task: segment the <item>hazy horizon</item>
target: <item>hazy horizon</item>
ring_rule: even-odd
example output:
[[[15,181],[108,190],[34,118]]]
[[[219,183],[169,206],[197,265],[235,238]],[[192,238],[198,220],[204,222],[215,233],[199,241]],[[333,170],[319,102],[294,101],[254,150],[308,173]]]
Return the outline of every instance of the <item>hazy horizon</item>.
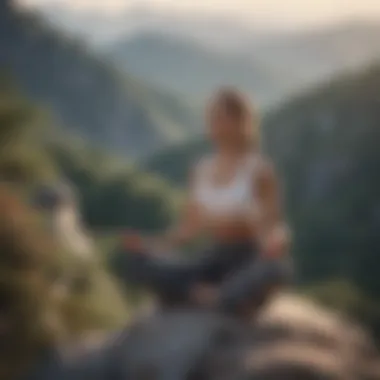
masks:
[[[308,2],[301,0],[268,0],[264,2],[259,0],[205,0],[201,1],[189,0],[183,0],[179,2],[175,0],[107,0],[103,1],[97,0],[17,0],[21,4],[34,7],[47,7],[58,6],[66,9],[74,14],[81,15],[88,13],[106,18],[116,17],[122,12],[126,13],[136,11],[138,9],[161,13],[177,13],[183,17],[187,15],[198,15],[227,17],[231,19],[249,24],[250,21],[271,27],[286,28],[304,28],[317,27],[357,19],[380,20],[380,2],[376,0],[364,0],[359,2],[352,0],[312,0]]]

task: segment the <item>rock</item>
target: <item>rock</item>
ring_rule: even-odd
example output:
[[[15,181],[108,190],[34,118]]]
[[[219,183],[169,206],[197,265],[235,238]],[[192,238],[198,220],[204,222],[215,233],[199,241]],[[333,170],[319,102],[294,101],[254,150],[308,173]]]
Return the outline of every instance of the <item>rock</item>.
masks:
[[[41,356],[31,372],[22,380],[49,380],[53,378],[60,380],[204,380],[380,380],[380,357],[370,338],[364,330],[340,315],[326,310],[306,300],[293,295],[280,295],[251,323],[246,323],[212,312],[184,310],[159,312],[153,309],[151,314],[139,313],[136,319],[122,330],[111,334],[92,332],[75,344],[66,345]]]
[[[156,313],[139,319],[108,341],[82,355],[82,359],[76,359],[77,366],[86,369],[81,376],[72,378],[84,380],[84,372],[90,373],[93,379],[172,380],[197,380],[201,379],[220,380],[291,380],[380,380],[380,358],[369,337],[362,329],[339,315],[325,310],[303,299],[290,295],[282,295],[273,301],[254,323],[248,325],[217,314],[185,310]],[[107,374],[107,370],[112,370],[112,376]]]

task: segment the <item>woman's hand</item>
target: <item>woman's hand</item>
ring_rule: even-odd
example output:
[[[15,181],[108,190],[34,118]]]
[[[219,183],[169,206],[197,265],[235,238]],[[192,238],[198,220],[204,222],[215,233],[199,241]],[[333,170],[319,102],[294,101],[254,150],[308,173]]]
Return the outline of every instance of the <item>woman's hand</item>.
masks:
[[[131,231],[129,231],[123,234],[123,247],[129,251],[137,253],[141,253],[145,250],[144,243],[144,238],[137,232]]]
[[[158,237],[150,237],[142,236],[139,232],[129,231],[123,235],[123,247],[127,250],[133,253],[149,253],[149,255],[154,256],[154,255],[161,256],[169,252],[170,252],[170,245],[166,244],[165,239],[161,239]]]
[[[210,307],[214,305],[215,305],[219,296],[219,292],[217,287],[211,285],[205,284],[198,284],[193,286],[190,293],[190,297],[193,302],[202,306]]]
[[[274,228],[267,238],[264,244],[264,256],[270,258],[278,258],[282,256],[286,252],[289,247],[290,243],[290,234],[287,228],[283,226],[278,227]]]

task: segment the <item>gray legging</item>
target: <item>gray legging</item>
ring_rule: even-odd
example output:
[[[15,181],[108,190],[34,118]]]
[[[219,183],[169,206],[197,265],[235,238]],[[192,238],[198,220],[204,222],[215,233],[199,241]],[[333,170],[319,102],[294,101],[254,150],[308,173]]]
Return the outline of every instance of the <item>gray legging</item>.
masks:
[[[289,262],[281,260],[266,260],[259,257],[257,248],[250,240],[231,244],[216,244],[204,252],[199,257],[192,259],[184,259],[179,256],[175,258],[159,258],[141,254],[125,254],[121,256],[127,261],[123,263],[118,262],[116,266],[120,276],[127,282],[145,286],[151,289],[163,299],[172,302],[183,301],[187,299],[191,286],[197,283],[205,283],[218,284],[221,290],[220,307],[224,309],[232,309],[246,299],[253,299],[258,298],[272,285],[287,282],[290,278],[291,274]]]

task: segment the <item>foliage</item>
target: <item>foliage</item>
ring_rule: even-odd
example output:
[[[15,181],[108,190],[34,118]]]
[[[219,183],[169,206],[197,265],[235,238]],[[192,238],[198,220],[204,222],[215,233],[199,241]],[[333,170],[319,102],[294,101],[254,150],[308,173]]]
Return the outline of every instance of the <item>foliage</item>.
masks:
[[[17,181],[23,183],[32,182],[39,178],[47,178],[52,175],[53,167],[47,162],[45,154],[39,151],[39,141],[46,127],[44,116],[38,109],[27,102],[21,97],[7,78],[4,76],[0,78],[0,175],[3,180]]]
[[[32,189],[42,183],[50,183],[62,176],[72,182],[78,193],[84,217],[91,228],[113,229],[123,227],[131,227],[148,230],[161,228],[169,223],[174,215],[177,203],[181,199],[177,193],[157,177],[142,172],[136,167],[122,159],[105,154],[102,149],[95,148],[89,143],[62,130],[55,130],[46,117],[42,118],[39,109],[24,99],[14,88],[9,80],[0,81],[0,152],[0,177],[2,181],[18,182],[20,187],[28,187]],[[48,140],[44,137],[52,133]]]
[[[345,77],[318,90],[311,94],[299,98],[267,118],[265,126],[265,141],[266,149],[275,161],[279,171],[286,180],[285,185],[288,215],[293,225],[296,236],[294,250],[298,263],[302,282],[319,281],[337,276],[349,279],[368,295],[380,299],[380,283],[376,268],[379,263],[377,248],[380,242],[377,231],[379,226],[378,210],[380,183],[378,176],[380,157],[376,142],[380,138],[378,125],[380,118],[379,110],[380,68],[374,67],[361,74]]]
[[[191,134],[196,125],[196,121],[191,110],[174,96],[151,87],[127,75],[121,74],[90,51],[81,43],[60,35],[35,15],[17,10],[9,6],[0,10],[0,32],[1,68],[9,70],[17,80],[20,87],[29,95],[49,107],[57,124],[61,124],[67,128],[106,148],[116,150],[128,156],[142,155],[167,143],[178,141]]]
[[[0,359],[0,378],[10,378],[11,373],[28,364],[41,349],[55,340],[59,331],[49,323],[55,319],[54,301],[50,290],[51,285],[48,280],[48,274],[54,266],[54,251],[50,242],[37,226],[37,220],[8,190],[1,186],[0,193],[0,206],[2,211],[0,215],[0,297],[1,301],[0,318],[3,327],[1,341],[7,343],[6,347],[2,345]]]
[[[49,314],[49,323],[58,324],[61,339],[95,329],[113,328],[125,323],[128,314],[126,306],[115,279],[105,272],[104,265],[107,252],[114,247],[118,228],[132,227],[150,230],[161,228],[170,221],[175,211],[177,194],[162,181],[149,174],[142,173],[138,168],[109,156],[80,139],[69,135],[64,130],[54,134],[54,139],[42,138],[55,128],[49,123],[39,132],[43,125],[37,108],[17,93],[11,84],[0,88],[0,118],[1,122],[0,137],[0,168],[7,168],[0,171],[0,181],[8,183],[7,190],[0,193],[0,204],[2,211],[0,218],[0,250],[1,254],[0,295],[20,303],[14,310],[14,317],[21,335],[24,331],[22,326],[39,328],[35,320],[43,308],[54,308]],[[28,208],[22,205],[22,200],[29,202],[39,185],[52,184],[63,177],[71,181],[78,193],[86,223],[96,233],[100,229],[99,238],[111,229],[113,236],[109,244],[99,245],[92,260],[85,263],[64,250],[45,228],[45,215],[32,213]],[[36,336],[31,337],[33,348],[29,350],[27,341],[22,341],[22,336],[14,335],[15,347],[25,347],[25,357],[37,352],[38,342],[33,341],[45,337],[41,332],[35,332]],[[9,268],[15,265],[28,266],[29,258],[32,262],[30,272],[16,266],[14,271]],[[13,156],[21,166],[16,169],[7,164]],[[50,327],[42,321],[40,327],[48,329],[46,336],[50,337]],[[12,144],[9,144],[8,131],[12,132]],[[33,157],[43,157],[42,162],[33,161]],[[0,355],[0,360],[12,361],[7,357]],[[39,284],[37,289],[32,286],[35,281]],[[33,305],[31,300],[38,300]],[[4,302],[3,307],[9,308]],[[12,208],[14,203],[16,211]]]
[[[53,159],[63,176],[72,182],[79,192],[81,208],[86,222],[92,229],[112,230],[129,227],[149,231],[156,230],[169,224],[175,214],[176,206],[181,197],[160,179],[145,173],[129,164],[122,165],[103,153],[82,146],[76,149],[68,146],[61,142],[50,146],[49,150]]]
[[[104,270],[101,264],[96,258],[85,263],[66,252],[45,228],[39,215],[24,204],[11,188],[2,185],[0,189],[0,206],[2,211],[0,217],[0,300],[1,342],[5,342],[0,347],[0,378],[11,379],[27,369],[46,350],[69,339],[78,339],[82,334],[93,330],[114,328],[124,324],[128,316],[125,303],[114,281]]]

